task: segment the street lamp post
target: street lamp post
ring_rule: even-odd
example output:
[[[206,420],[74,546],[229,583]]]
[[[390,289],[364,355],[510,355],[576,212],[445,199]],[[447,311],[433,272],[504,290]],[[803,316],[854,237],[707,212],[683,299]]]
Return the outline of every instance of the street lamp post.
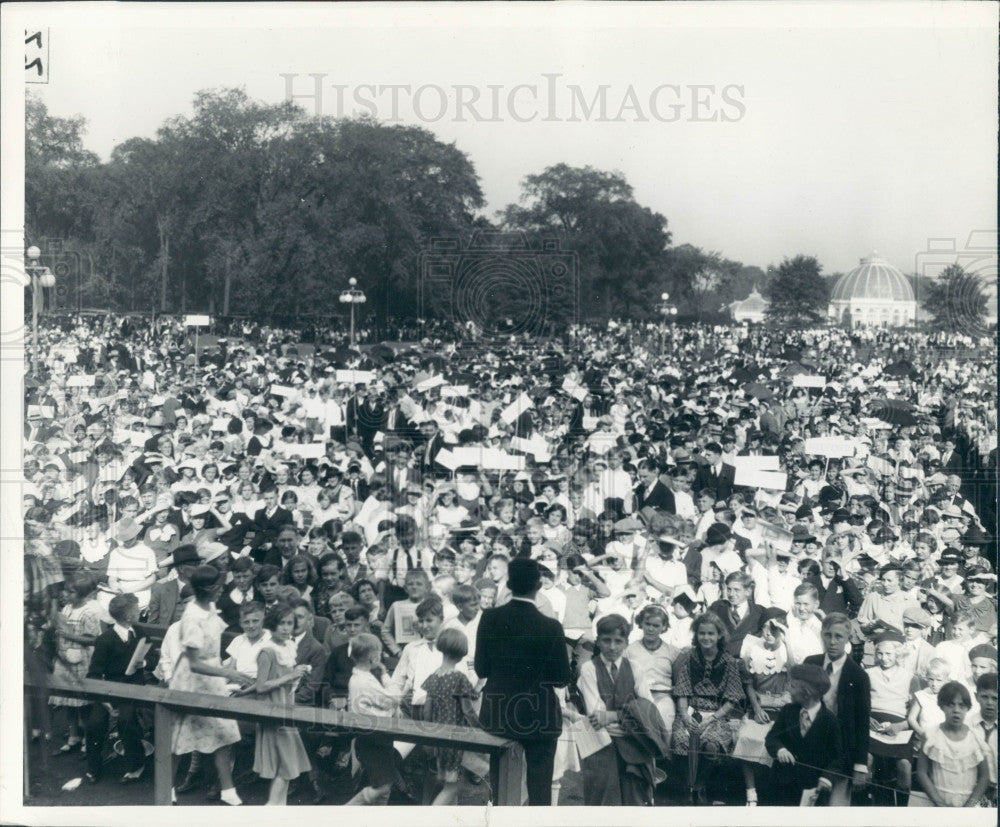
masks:
[[[37,265],[41,254],[40,248],[33,245],[25,252],[30,263],[25,265],[25,271],[31,277],[32,300],[32,374],[37,376],[39,347],[38,340],[38,325],[39,305],[42,298],[42,289],[54,287],[55,283],[55,277],[47,267]]]
[[[669,303],[669,293],[664,291],[661,295],[660,312],[663,317],[663,327],[661,327],[661,350],[663,348],[666,329],[665,326],[677,313],[677,307]]]
[[[340,303],[350,303],[350,343],[353,348],[355,342],[355,305],[363,303],[367,300],[363,291],[356,288],[357,280],[353,277],[349,279],[349,289],[341,292],[339,296]]]

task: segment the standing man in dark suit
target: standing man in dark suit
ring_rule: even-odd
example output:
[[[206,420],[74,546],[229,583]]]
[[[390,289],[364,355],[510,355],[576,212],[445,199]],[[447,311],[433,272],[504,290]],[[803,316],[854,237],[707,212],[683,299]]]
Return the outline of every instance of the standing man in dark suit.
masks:
[[[868,782],[868,753],[871,701],[871,687],[868,674],[846,653],[851,634],[851,621],[845,614],[831,613],[823,618],[821,633],[825,654],[808,656],[804,663],[821,666],[830,678],[831,686],[823,698],[824,705],[834,713],[839,721],[844,755],[833,785],[830,806],[850,806],[852,790],[863,788]]]
[[[482,726],[493,734],[519,741],[523,746],[526,764],[529,806],[550,806],[555,753],[562,726],[561,710],[554,689],[568,685],[571,675],[563,629],[559,622],[542,614],[534,602],[541,583],[539,564],[532,558],[516,558],[509,563],[507,584],[512,596],[505,605],[484,612],[478,628],[474,669],[479,676],[486,679],[480,715]]]
[[[114,595],[109,604],[109,612],[114,622],[112,626],[97,637],[87,677],[95,679],[142,685],[143,675],[141,668],[127,675],[129,664],[139,642],[133,626],[139,616],[138,600],[134,593]],[[139,780],[144,768],[144,754],[141,738],[142,731],[137,719],[135,707],[128,703],[118,703],[118,730],[123,743],[126,771],[121,780],[122,784]],[[103,754],[109,727],[109,708],[103,702],[94,702],[91,707],[86,726],[87,781],[94,784],[100,779],[103,766]]]
[[[255,549],[252,555],[256,562],[264,562],[263,558],[266,551],[272,547],[276,541],[279,530],[286,525],[294,525],[294,518],[291,512],[278,505],[278,488],[272,487],[262,491],[263,507],[255,512],[253,520],[253,530],[257,533],[254,543]]]
[[[423,479],[430,477],[435,478],[446,475],[446,469],[436,462],[436,458],[444,446],[444,436],[440,431],[436,421],[428,418],[419,424],[420,443],[417,453],[418,462],[417,466]]]
[[[705,488],[715,491],[716,500],[727,500],[732,495],[735,482],[735,467],[722,461],[723,450],[720,444],[716,442],[708,442],[702,452],[707,464],[699,467],[695,477],[694,489],[699,491]]]
[[[635,504],[636,513],[647,506],[660,509],[669,514],[676,513],[673,493],[659,478],[659,470],[655,462],[647,458],[638,463],[637,474],[639,479],[634,488]]]

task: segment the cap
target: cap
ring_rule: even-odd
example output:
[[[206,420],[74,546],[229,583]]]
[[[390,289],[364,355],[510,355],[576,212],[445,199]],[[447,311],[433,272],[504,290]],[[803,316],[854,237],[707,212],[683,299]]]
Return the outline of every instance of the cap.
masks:
[[[932,619],[929,613],[920,607],[910,606],[904,610],[902,617],[904,625],[915,625],[924,628],[929,628],[932,623]]]
[[[814,664],[797,664],[790,667],[788,671],[789,679],[803,682],[811,687],[816,697],[821,698],[829,691],[831,684],[830,677],[821,666]]]
[[[903,635],[899,632],[895,630],[886,630],[879,633],[874,637],[874,641],[875,645],[886,642],[892,642],[901,644],[905,642]]]

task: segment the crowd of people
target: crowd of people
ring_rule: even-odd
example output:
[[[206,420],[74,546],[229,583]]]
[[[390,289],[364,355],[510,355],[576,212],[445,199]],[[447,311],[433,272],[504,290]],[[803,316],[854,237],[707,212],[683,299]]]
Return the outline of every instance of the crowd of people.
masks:
[[[351,348],[338,330],[304,343],[294,330],[235,324],[200,348],[180,321],[93,316],[44,320],[42,370],[27,378],[24,478],[25,640],[33,664],[64,678],[96,678],[485,729],[525,744],[527,802],[550,804],[554,780],[578,772],[585,805],[653,805],[663,783],[697,803],[732,803],[735,778],[743,805],[997,806],[997,376],[995,340],[881,329],[785,331],[762,327],[688,327],[619,322],[574,328],[545,339],[434,325],[424,339]],[[489,783],[485,756],[442,747],[413,749],[376,733],[357,737],[185,714],[174,725],[176,796],[208,778],[222,803],[239,805],[241,778],[270,778],[268,804],[284,804],[296,778],[323,802],[334,774],[354,778],[353,804],[456,803],[462,783]],[[57,755],[85,754],[87,783],[100,784],[114,745],[125,784],[144,777],[148,726],[143,708],[52,695],[36,697],[29,711],[31,733]],[[155,627],[163,642],[135,655]]]

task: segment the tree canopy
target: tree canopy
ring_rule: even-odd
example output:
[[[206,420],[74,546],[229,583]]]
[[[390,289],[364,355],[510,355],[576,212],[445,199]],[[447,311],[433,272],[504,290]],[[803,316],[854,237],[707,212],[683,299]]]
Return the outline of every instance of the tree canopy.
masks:
[[[924,308],[930,316],[930,325],[933,329],[979,336],[987,327],[987,306],[988,298],[982,281],[974,275],[967,272],[956,262],[945,269],[938,280],[924,284],[922,303]]]
[[[790,259],[785,258],[767,287],[769,303],[767,314],[769,321],[795,327],[810,326],[823,323],[826,317],[830,291],[827,282],[821,275],[822,268],[817,259],[811,256],[799,255]]]
[[[524,178],[519,203],[507,205],[492,222],[482,215],[484,200],[478,174],[467,154],[423,128],[379,122],[371,118],[313,118],[291,103],[270,104],[252,100],[240,88],[199,91],[190,114],[167,119],[152,138],[131,138],[116,146],[106,163],[84,147],[85,119],[52,117],[42,102],[29,95],[26,128],[26,235],[43,249],[43,265],[68,256],[78,263],[76,274],[56,279],[61,306],[279,317],[336,315],[345,312],[337,297],[352,276],[369,298],[362,312],[382,320],[415,318],[421,310],[421,257],[435,238],[469,239],[475,230],[511,233],[543,257],[554,252],[575,263],[565,273],[557,266],[546,277],[556,305],[573,289],[583,318],[631,317],[658,320],[661,293],[668,292],[682,319],[717,320],[724,305],[767,283],[765,272],[685,243],[675,247],[666,217],[637,202],[630,183],[618,172],[558,164]],[[490,317],[525,313],[525,294],[503,295],[495,289],[484,296]]]

